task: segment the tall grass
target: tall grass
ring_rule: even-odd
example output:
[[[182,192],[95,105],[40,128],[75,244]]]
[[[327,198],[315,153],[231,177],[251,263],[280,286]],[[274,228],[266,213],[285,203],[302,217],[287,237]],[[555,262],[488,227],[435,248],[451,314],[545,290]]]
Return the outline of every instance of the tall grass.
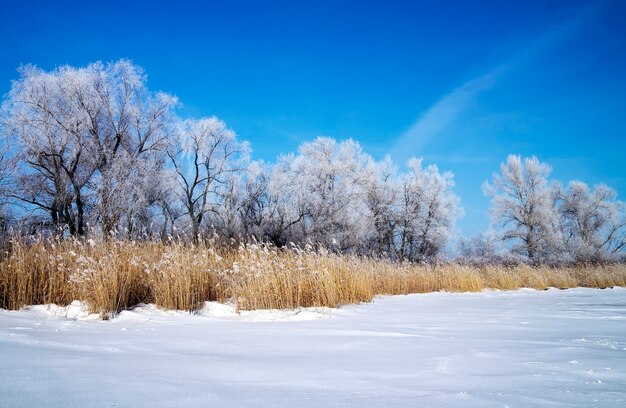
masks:
[[[335,306],[369,301],[378,294],[403,294],[439,291],[479,291],[486,288],[508,290],[524,287],[542,289],[550,287],[567,288],[581,286],[600,288],[626,285],[626,266],[622,264],[555,268],[523,266],[508,267],[498,266],[477,267],[454,264],[431,266],[392,262],[382,259],[333,254],[326,251],[294,247],[283,249],[264,244],[224,245],[209,241],[194,245],[177,242],[122,242],[40,239],[30,243],[14,238],[9,250],[0,257],[0,308],[19,309],[25,305],[53,303],[65,305],[76,299],[86,301],[91,311],[106,318],[120,311],[141,303],[153,303],[167,309],[195,311],[206,301],[233,301],[239,309],[291,308],[313,306]]]

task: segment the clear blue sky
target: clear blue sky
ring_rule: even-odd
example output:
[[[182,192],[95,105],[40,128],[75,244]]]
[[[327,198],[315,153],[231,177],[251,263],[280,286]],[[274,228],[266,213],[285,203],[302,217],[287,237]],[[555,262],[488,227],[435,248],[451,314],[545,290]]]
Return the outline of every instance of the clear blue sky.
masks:
[[[379,158],[388,154],[401,163],[414,154],[455,173],[456,189],[466,213],[458,226],[460,234],[470,234],[487,229],[489,200],[482,196],[481,185],[510,153],[536,155],[553,166],[555,179],[580,179],[591,184],[605,182],[618,190],[621,200],[626,198],[626,1],[568,1],[470,2],[260,1],[79,2],[10,0],[0,3],[0,93],[6,93],[19,65],[32,62],[44,69],[127,58],[147,69],[150,88],[176,94],[183,103],[183,116],[217,115],[252,145],[255,157],[271,161],[279,154],[295,150],[299,143],[319,135],[357,139],[368,152]]]

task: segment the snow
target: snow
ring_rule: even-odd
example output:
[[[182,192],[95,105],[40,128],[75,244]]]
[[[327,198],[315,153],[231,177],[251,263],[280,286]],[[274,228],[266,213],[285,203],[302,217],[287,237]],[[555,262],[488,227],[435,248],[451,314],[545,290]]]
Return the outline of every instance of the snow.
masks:
[[[26,309],[49,317],[63,317],[76,320],[78,319],[83,320],[100,320],[100,314],[90,313],[88,310],[88,306],[83,302],[76,300],[69,305],[65,307],[54,305],[56,304],[44,305],[37,305],[29,307]]]
[[[22,311],[0,311],[0,407],[103,407],[290,406],[305,407],[338,406],[398,407],[413,406],[459,407],[576,407],[607,407],[626,406],[626,288],[503,292],[491,291],[458,294],[438,293],[377,298],[373,303],[332,309],[306,309],[295,311],[261,311],[236,313],[232,306],[209,303],[196,315],[160,310],[149,304],[123,313],[109,321],[98,320],[78,301],[65,308],[38,305]]]

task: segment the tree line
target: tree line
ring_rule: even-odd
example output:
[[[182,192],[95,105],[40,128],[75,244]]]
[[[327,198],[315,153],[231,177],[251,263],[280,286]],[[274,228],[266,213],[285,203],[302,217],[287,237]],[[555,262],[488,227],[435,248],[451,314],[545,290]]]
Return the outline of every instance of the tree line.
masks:
[[[572,263],[595,263],[616,260],[624,260],[624,250],[626,246],[626,207],[622,201],[618,201],[616,191],[602,183],[592,188],[580,181],[571,181],[565,186],[558,182],[548,179],[552,168],[535,157],[523,158],[511,154],[501,166],[500,173],[494,175],[491,183],[485,182],[483,186],[485,193],[492,198],[491,214],[496,231],[463,240],[458,244],[465,258],[493,262],[504,257],[514,260],[553,264]],[[511,242],[508,252],[498,252],[498,241]]]
[[[146,239],[178,237],[192,241],[215,235],[223,239],[269,241],[279,246],[314,243],[345,253],[375,254],[397,260],[425,262],[441,259],[453,235],[454,222],[461,213],[458,197],[453,193],[453,175],[413,157],[402,170],[389,158],[377,161],[352,140],[340,141],[323,137],[301,144],[296,153],[280,156],[273,164],[251,159],[249,143],[238,139],[235,133],[216,117],[184,119],[175,111],[179,101],[170,94],[148,90],[145,71],[127,60],[108,63],[96,63],[80,68],[66,66],[47,72],[33,66],[22,67],[0,109],[0,223],[6,228],[12,223],[31,233],[49,231],[77,237],[90,233],[116,238]],[[485,185],[485,192],[492,197],[492,213],[496,232],[458,241],[459,251],[466,259],[496,261],[515,259],[536,262],[594,261],[612,259],[623,255],[626,219],[623,203],[617,201],[615,191],[603,185],[591,189],[577,181],[565,187],[549,182],[549,167],[535,159],[510,156],[492,182]]]

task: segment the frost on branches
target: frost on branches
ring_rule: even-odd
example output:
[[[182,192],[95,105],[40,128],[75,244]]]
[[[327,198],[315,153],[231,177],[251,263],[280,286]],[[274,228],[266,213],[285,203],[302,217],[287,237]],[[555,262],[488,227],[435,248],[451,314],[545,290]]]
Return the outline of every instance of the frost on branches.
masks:
[[[297,153],[284,156],[270,164],[250,160],[248,143],[238,140],[236,134],[216,117],[182,119],[176,113],[177,98],[147,89],[145,71],[128,61],[122,60],[108,64],[96,63],[80,68],[65,66],[48,73],[33,66],[23,67],[2,105],[2,132],[4,144],[1,153],[0,192],[3,215],[12,204],[44,217],[23,217],[31,230],[64,230],[67,234],[81,236],[90,231],[109,237],[181,236],[196,242],[200,237],[215,234],[224,238],[269,240],[276,244],[320,244],[337,251],[388,255],[396,259],[430,260],[440,255],[450,235],[458,201],[452,192],[452,174],[440,173],[435,166],[423,168],[420,160],[410,160],[406,173],[400,174],[389,158],[379,163],[363,152],[359,144],[351,140],[338,142],[330,138],[320,138],[301,145]]]
[[[441,259],[451,239],[455,220],[461,213],[452,175],[413,157],[401,168],[388,157],[376,161],[354,140],[337,141],[324,136],[300,145],[297,152],[279,157],[273,164],[250,160],[250,146],[217,117],[183,118],[176,112],[177,98],[148,89],[144,69],[124,60],[110,63],[96,63],[80,68],[66,66],[47,72],[33,66],[23,66],[4,99],[0,113],[0,237],[4,237],[9,223],[18,221],[23,231],[57,233],[75,236],[99,234],[106,238],[163,239],[180,238],[196,242],[205,236],[237,241],[253,238],[283,246],[290,244],[319,245],[336,252],[374,255],[402,261],[433,262]],[[549,180],[550,167],[533,157],[510,156],[484,190],[492,199],[493,232],[457,241],[460,257],[472,262],[596,262],[623,258],[626,241],[626,210],[612,189],[603,185],[591,188],[579,181],[571,182],[565,187]]]
[[[591,189],[581,181],[571,181],[566,189],[556,182],[550,183],[548,178],[552,169],[534,157],[527,158],[511,155],[501,166],[501,174],[494,174],[492,183],[485,183],[484,188],[486,194],[492,197],[492,217],[503,241],[510,242],[512,251],[526,258],[533,263],[544,263],[597,262],[623,259],[623,250],[626,245],[626,214],[624,203],[616,200],[616,192],[603,184]]]

